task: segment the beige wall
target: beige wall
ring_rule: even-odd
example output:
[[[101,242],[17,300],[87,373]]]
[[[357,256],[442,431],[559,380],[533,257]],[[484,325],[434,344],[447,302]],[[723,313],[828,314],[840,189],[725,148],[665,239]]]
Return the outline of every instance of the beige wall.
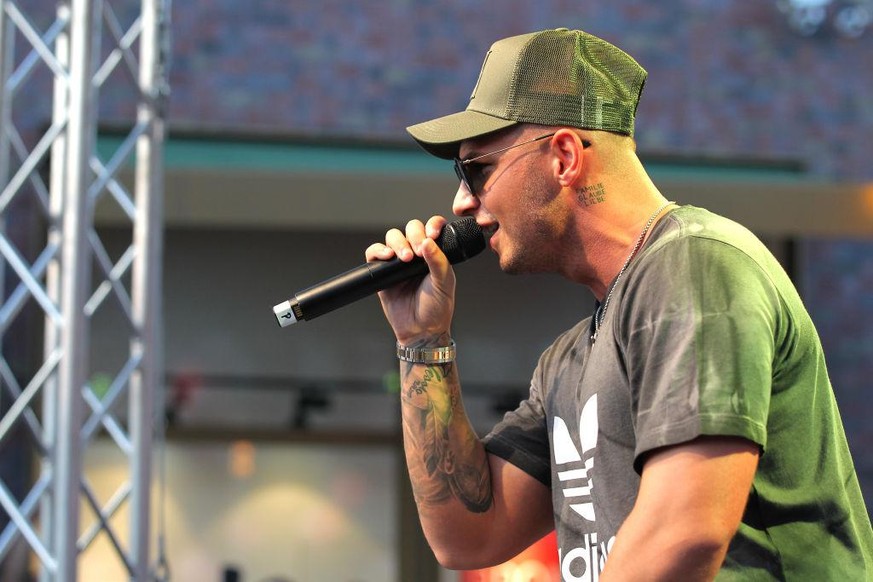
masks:
[[[290,418],[293,393],[286,390],[260,390],[246,383],[246,378],[266,377],[286,380],[290,388],[299,380],[311,380],[325,387],[354,381],[361,392],[336,400],[334,428],[350,427],[396,430],[395,399],[382,388],[385,377],[397,371],[393,337],[374,296],[324,316],[283,329],[275,323],[272,306],[311,284],[361,263],[365,246],[380,233],[341,232],[331,233],[191,229],[166,233],[164,284],[165,361],[167,371],[202,376],[228,375],[238,380],[235,386],[205,386],[195,392],[180,416],[215,426],[273,428]],[[489,402],[476,403],[475,394],[500,392],[506,388],[525,390],[538,355],[556,335],[593,310],[593,300],[586,290],[554,276],[512,277],[499,272],[494,255],[488,251],[457,268],[458,302],[454,333],[459,346],[459,365],[470,396],[470,406],[483,408],[483,429],[497,419],[489,411]],[[92,369],[109,371],[121,367],[127,346],[117,337],[124,328],[116,309],[103,309],[95,315],[92,339]],[[120,231],[104,233],[114,253],[124,241]],[[332,421],[316,414],[313,421],[329,426]]]
[[[233,564],[244,574],[240,582],[263,582],[273,575],[292,582],[389,582],[398,579],[396,483],[397,458],[392,447],[307,446],[278,443],[171,442],[167,447],[166,546],[172,581],[221,582],[224,568]],[[85,462],[87,479],[99,498],[106,499],[127,476],[123,460],[108,440],[92,444]],[[80,558],[80,581],[121,582],[127,578],[104,533]],[[121,540],[128,538],[128,513],[121,510],[111,522]],[[87,523],[91,511],[83,506],[83,523]]]

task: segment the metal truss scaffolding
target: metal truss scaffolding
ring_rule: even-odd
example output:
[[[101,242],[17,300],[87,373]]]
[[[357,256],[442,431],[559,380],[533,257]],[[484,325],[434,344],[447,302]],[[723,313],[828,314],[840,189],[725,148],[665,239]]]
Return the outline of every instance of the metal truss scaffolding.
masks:
[[[27,568],[43,582],[70,582],[85,578],[82,563],[94,546],[117,558],[118,577],[139,581],[166,577],[164,566],[152,568],[150,489],[156,403],[163,385],[161,354],[162,155],[167,79],[169,0],[0,0],[0,316],[0,402],[5,402],[0,423],[0,456],[23,438],[38,453],[24,492],[17,494],[0,478],[0,565],[14,547],[25,549]],[[124,472],[114,492],[97,491],[82,468],[96,442],[123,460]],[[107,370],[96,370],[90,328],[97,317],[109,317],[120,334],[121,357]],[[36,364],[24,367],[14,359],[22,353],[15,333],[24,318],[37,323]],[[106,245],[106,229],[96,227],[95,215],[106,206],[115,218],[113,244]],[[112,150],[98,149],[98,125],[117,128]],[[22,242],[33,229],[46,234]]]

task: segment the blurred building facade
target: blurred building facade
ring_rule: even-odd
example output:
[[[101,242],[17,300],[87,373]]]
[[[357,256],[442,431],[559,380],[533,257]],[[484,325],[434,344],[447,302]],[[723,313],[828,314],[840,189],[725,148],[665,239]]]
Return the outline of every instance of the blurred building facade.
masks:
[[[177,427],[198,429],[210,439],[258,438],[264,429],[301,435],[325,430],[332,445],[356,440],[386,445],[396,433],[392,340],[375,301],[365,301],[336,314],[286,330],[275,328],[269,308],[288,294],[360,262],[365,246],[389,226],[448,209],[456,185],[449,165],[428,158],[410,143],[405,126],[464,108],[489,45],[497,38],[552,27],[582,28],[627,49],[650,73],[637,116],[637,148],[667,197],[703,204],[748,224],[770,243],[795,278],[822,336],[833,382],[869,505],[873,503],[873,404],[867,387],[873,372],[873,169],[870,161],[873,113],[872,33],[848,39],[828,25],[809,37],[792,30],[776,1],[690,0],[589,2],[546,1],[390,0],[364,3],[345,0],[191,0],[174,4],[167,179],[165,267],[166,352],[170,412]],[[525,386],[537,357],[552,337],[591,311],[591,297],[560,280],[505,278],[488,258],[480,265],[459,267],[459,312],[456,326],[474,421],[483,432]],[[130,95],[110,85],[101,97],[102,140],[113,140],[115,125],[132,116]],[[22,128],[36,131],[51,120],[50,79],[36,76]],[[93,361],[111,368],[117,346],[100,334],[117,323],[109,315],[94,321]],[[114,217],[107,211],[102,224],[111,241]],[[391,468],[391,458],[378,457],[381,469]],[[523,305],[527,320],[513,319]]]
[[[873,70],[867,61],[873,47],[873,33],[849,40],[827,25],[811,37],[794,32],[775,2],[716,0],[621,1],[605,3],[565,1],[483,3],[462,1],[395,0],[365,4],[339,0],[241,3],[230,0],[199,0],[175,5],[170,126],[181,130],[270,136],[288,139],[344,140],[409,143],[404,126],[464,107],[487,47],[497,38],[548,27],[582,28],[624,47],[650,72],[638,113],[637,138],[641,155],[724,163],[756,161],[797,164],[799,181],[815,183],[870,183],[873,179],[870,141],[873,136]],[[873,448],[873,429],[865,427],[873,409],[866,387],[873,369],[873,246],[855,233],[817,233],[814,218],[789,235],[801,244],[799,281],[827,349],[832,374],[861,467],[873,473],[873,461],[865,453]],[[742,200],[741,183],[735,195]]]

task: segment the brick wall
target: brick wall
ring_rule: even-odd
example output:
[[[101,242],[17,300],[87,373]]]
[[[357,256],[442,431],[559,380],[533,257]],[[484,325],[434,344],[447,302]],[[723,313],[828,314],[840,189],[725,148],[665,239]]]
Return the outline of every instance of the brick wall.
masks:
[[[790,158],[805,162],[812,174],[829,179],[865,180],[873,177],[865,145],[873,128],[873,68],[865,62],[873,47],[873,31],[858,40],[845,40],[826,32],[808,39],[791,32],[775,1],[749,2],[718,0],[619,1],[606,3],[504,0],[497,4],[465,1],[396,0],[364,3],[334,0],[238,2],[230,0],[193,0],[174,4],[175,55],[172,72],[171,122],[187,125],[214,125],[318,136],[348,136],[406,140],[404,126],[464,107],[489,44],[500,37],[557,26],[585,29],[614,42],[635,56],[651,72],[637,118],[640,150],[699,156]]]
[[[735,0],[617,0],[609,3],[511,0],[490,3],[461,0],[391,0],[357,3],[346,0],[262,0],[256,3],[233,0],[191,0],[173,3],[170,125],[267,132],[293,136],[367,138],[408,142],[404,126],[465,107],[485,52],[494,39],[533,30],[561,26],[585,29],[621,46],[637,58],[651,73],[638,114],[638,138],[641,151],[694,156],[787,158],[804,162],[813,176],[833,180],[867,180],[873,178],[866,142],[873,131],[873,68],[866,62],[873,49],[873,30],[858,40],[846,40],[827,30],[809,39],[792,32],[773,0],[750,2]],[[110,84],[101,97],[104,119],[129,119],[130,93]],[[54,14],[54,0],[30,0],[35,27],[45,29]],[[139,8],[137,0],[110,1],[122,21],[130,20]],[[46,103],[46,84],[34,84],[33,93],[20,99]],[[47,108],[34,107],[28,124],[35,127],[46,122]]]

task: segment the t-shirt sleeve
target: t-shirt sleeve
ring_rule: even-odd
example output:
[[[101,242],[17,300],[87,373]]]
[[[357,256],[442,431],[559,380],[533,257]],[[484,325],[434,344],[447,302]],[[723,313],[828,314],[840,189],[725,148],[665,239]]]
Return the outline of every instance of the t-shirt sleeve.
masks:
[[[504,417],[483,440],[487,451],[515,465],[547,486],[551,483],[550,450],[541,386],[538,380],[541,363],[534,375],[527,400],[523,400],[515,410],[506,413]]]
[[[645,454],[657,448],[689,441],[701,435],[740,436],[765,447],[776,333],[781,305],[778,294],[767,274],[754,259],[735,247],[715,239],[687,237],[652,250],[649,260],[641,260],[622,297],[622,316],[614,320],[616,335],[627,369],[636,439],[635,468],[640,473]]]

